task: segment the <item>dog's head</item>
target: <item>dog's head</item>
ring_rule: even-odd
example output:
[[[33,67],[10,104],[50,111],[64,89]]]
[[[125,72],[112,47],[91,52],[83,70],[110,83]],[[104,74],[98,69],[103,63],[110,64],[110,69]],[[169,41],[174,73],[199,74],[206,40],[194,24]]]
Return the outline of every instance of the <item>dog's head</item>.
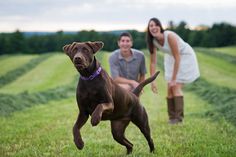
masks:
[[[100,41],[95,41],[97,42],[74,42],[71,44],[66,45],[63,47],[63,51],[69,56],[74,65],[78,70],[82,70],[89,67],[89,65],[93,62],[94,58],[94,54],[100,50],[103,47],[104,43]]]

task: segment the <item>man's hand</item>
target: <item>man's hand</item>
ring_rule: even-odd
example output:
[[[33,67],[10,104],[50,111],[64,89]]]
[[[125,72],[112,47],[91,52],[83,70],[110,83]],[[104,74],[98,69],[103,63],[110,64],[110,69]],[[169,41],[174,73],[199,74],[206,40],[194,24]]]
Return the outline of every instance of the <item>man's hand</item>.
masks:
[[[137,81],[134,80],[130,81],[129,85],[130,84],[133,90],[134,89],[140,84],[137,82]]]

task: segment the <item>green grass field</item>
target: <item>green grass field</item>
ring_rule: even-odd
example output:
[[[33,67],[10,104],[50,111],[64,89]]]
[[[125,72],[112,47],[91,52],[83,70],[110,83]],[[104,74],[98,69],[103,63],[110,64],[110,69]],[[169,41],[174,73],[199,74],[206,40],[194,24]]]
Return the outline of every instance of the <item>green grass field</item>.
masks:
[[[230,47],[215,48],[210,48],[210,50],[212,50],[225,54],[231,55],[236,57],[236,53],[235,52],[236,46],[232,46]]]
[[[31,59],[36,57],[36,55],[17,55],[13,56],[12,54],[12,56],[4,55],[5,56],[1,56],[0,61],[0,68],[1,66],[0,76],[4,75],[5,73],[18,67],[24,64],[30,60]],[[15,60],[18,60],[16,63]]]
[[[15,156],[20,157],[36,157],[40,156],[59,157],[72,157],[76,156],[81,157],[89,156],[114,157],[126,156],[126,149],[115,141],[113,139],[111,134],[109,121],[102,121],[97,127],[92,127],[89,120],[82,129],[82,135],[85,145],[84,150],[77,150],[73,142],[72,128],[78,113],[78,109],[75,99],[75,93],[76,81],[79,76],[67,56],[62,53],[55,53],[50,57],[39,63],[37,66],[0,88],[0,156],[3,157]],[[163,76],[163,70],[159,67],[161,73],[156,81],[159,93],[157,95],[152,93],[149,85],[145,87],[144,92],[141,96],[141,101],[148,113],[152,136],[155,144],[156,150],[154,154],[150,153],[146,140],[137,128],[131,123],[126,130],[126,136],[134,145],[133,154],[128,156],[139,157],[153,156],[164,157],[236,157],[236,95],[235,91],[236,65],[223,59],[206,54],[197,52],[201,74],[200,83],[191,85],[187,85],[185,92],[185,117],[183,125],[169,125],[167,122],[167,111],[165,99],[166,93],[166,83]],[[18,68],[23,65],[28,63],[32,58],[38,57],[38,55],[21,55],[17,56],[0,56],[0,76],[4,76],[8,72]],[[103,68],[109,72],[109,66],[108,61],[109,53],[102,51],[97,54],[98,59],[102,64]],[[236,55],[236,47],[224,48],[220,48],[220,52],[228,54],[230,48],[230,55]],[[147,69],[149,69],[149,56],[147,53],[146,58]],[[60,98],[54,96],[63,93],[70,93]],[[220,95],[227,98],[222,104]]]

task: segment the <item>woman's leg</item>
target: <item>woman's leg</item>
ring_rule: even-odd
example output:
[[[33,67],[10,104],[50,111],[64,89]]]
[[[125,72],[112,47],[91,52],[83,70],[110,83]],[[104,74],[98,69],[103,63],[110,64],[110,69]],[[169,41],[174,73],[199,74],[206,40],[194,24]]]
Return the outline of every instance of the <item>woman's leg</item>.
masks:
[[[170,125],[171,124],[175,124],[177,122],[175,118],[175,107],[173,94],[171,86],[170,86],[168,82],[167,87],[167,99],[166,97],[167,104],[167,108],[169,120]]]
[[[182,122],[182,121],[184,117],[184,108],[183,93],[182,89],[183,85],[184,84],[178,83],[177,82],[176,86],[172,87],[173,96],[174,100],[175,108],[175,113],[176,119],[179,121],[177,122]]]
[[[181,83],[176,83],[176,85],[171,88],[172,94],[173,92],[173,97],[179,96],[183,96],[183,90],[182,92],[183,84]]]
[[[174,94],[173,96],[173,92],[172,88],[168,82],[167,87],[167,98],[173,98]]]

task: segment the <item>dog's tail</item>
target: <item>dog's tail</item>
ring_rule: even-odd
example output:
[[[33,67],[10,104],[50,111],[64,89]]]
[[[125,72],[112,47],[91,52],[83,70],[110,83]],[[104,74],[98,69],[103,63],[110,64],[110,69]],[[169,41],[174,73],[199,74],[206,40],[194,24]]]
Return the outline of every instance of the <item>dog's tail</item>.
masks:
[[[138,98],[144,86],[150,83],[156,79],[156,78],[160,72],[161,71],[157,71],[154,75],[143,81],[131,92],[134,93]]]

